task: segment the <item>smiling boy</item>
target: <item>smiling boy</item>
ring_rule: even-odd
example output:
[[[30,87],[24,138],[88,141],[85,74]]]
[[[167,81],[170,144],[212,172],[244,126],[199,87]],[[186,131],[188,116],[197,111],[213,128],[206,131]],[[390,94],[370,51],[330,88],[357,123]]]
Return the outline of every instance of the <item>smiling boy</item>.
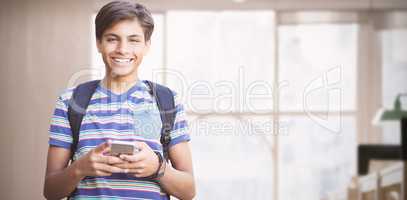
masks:
[[[69,104],[75,90],[71,88],[59,96],[51,122],[47,167],[44,186],[44,196],[48,199],[60,199],[66,197],[74,199],[168,199],[169,194],[180,199],[192,199],[195,194],[195,188],[189,142],[190,138],[188,132],[183,105],[179,103],[178,96],[174,93],[175,118],[174,123],[169,135],[171,139],[168,145],[168,155],[171,165],[166,163],[163,157],[163,145],[160,140],[160,129],[144,129],[143,125],[150,124],[162,126],[160,115],[156,100],[150,93],[148,84],[144,81],[139,80],[137,72],[143,58],[149,51],[154,24],[151,14],[143,5],[129,1],[114,1],[101,8],[95,20],[96,29],[97,47],[105,63],[106,73],[105,77],[100,81],[91,97],[81,124],[76,148],[72,148],[74,144],[73,131],[69,119]],[[111,147],[108,140],[132,141],[140,151],[132,155],[110,156]],[[142,117],[143,124],[136,123],[136,119]],[[69,164],[72,152],[74,161]]]

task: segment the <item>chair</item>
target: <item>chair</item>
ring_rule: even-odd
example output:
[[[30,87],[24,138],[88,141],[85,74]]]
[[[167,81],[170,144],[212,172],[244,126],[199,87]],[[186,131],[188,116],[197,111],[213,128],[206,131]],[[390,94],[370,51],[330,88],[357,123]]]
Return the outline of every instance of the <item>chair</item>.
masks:
[[[403,163],[399,163],[395,164],[388,167],[384,169],[379,172],[380,180],[380,200],[401,200],[402,198],[403,177]]]
[[[359,190],[358,199],[361,200],[379,200],[379,178],[378,173],[373,173],[366,175],[359,178],[358,185]]]

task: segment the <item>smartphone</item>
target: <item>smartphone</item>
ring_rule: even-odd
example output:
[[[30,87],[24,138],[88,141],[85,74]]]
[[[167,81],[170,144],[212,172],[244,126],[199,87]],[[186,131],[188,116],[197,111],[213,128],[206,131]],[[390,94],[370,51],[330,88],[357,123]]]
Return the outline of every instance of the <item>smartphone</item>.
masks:
[[[114,141],[110,141],[111,149],[110,155],[115,156],[120,156],[121,154],[132,155],[137,152],[139,151],[135,146],[134,142],[128,141],[118,141],[112,140]]]

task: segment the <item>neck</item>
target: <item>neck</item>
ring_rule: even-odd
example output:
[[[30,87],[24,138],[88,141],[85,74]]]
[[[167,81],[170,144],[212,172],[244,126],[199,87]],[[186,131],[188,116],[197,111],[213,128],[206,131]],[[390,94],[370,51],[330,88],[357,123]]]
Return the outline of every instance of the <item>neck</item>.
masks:
[[[119,94],[126,92],[128,89],[135,85],[138,80],[139,80],[137,76],[134,76],[130,78],[128,77],[122,77],[118,76],[114,77],[107,75],[106,75],[102,81],[103,86],[104,86],[113,92]]]

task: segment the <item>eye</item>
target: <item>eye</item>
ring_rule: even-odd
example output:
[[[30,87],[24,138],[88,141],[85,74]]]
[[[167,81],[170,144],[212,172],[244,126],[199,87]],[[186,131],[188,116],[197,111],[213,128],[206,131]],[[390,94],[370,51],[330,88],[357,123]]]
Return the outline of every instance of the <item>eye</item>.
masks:
[[[113,42],[118,40],[115,38],[107,38],[107,42]]]
[[[136,43],[140,43],[142,41],[138,39],[132,39],[128,41],[131,41],[129,42]]]

